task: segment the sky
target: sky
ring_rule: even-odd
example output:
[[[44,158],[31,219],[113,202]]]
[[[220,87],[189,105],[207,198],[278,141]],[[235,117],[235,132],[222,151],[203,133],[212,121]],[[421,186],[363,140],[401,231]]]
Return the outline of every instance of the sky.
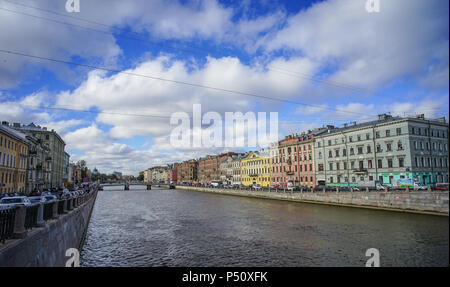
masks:
[[[226,151],[244,151],[250,148],[196,148],[191,146],[175,147],[168,141],[174,126],[170,124],[170,117],[177,112],[193,113],[193,104],[201,104],[202,113],[216,112],[223,116],[225,112],[278,112],[278,137],[328,125],[340,126],[345,123],[372,120],[383,113],[399,116],[413,116],[424,113],[427,118],[448,117],[449,103],[449,3],[443,0],[380,0],[379,12],[368,13],[365,0],[293,1],[240,1],[80,0],[80,12],[68,13],[65,0],[0,0],[0,120],[25,124],[34,123],[57,131],[64,140],[72,161],[85,160],[91,169],[95,167],[102,173],[117,171],[133,175],[152,166],[171,163]]]

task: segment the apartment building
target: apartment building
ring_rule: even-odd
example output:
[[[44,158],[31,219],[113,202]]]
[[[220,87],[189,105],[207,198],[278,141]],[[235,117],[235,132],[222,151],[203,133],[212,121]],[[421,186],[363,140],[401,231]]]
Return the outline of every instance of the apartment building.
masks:
[[[444,118],[432,120],[425,119],[423,115],[413,118],[404,118],[381,114],[377,120],[358,124],[354,122],[341,128],[330,129],[327,133],[320,135],[316,138],[314,153],[317,184],[325,184],[333,186],[364,186],[371,185],[377,182],[387,185],[394,185],[398,182],[407,181],[416,181],[426,184],[433,185],[437,182],[448,182],[448,131],[449,127]]]
[[[250,186],[254,184],[258,184],[264,187],[269,187],[271,180],[271,173],[270,156],[269,152],[263,149],[257,152],[249,152],[246,157],[242,159],[240,163],[241,173],[241,184],[246,186]]]
[[[26,193],[26,182],[27,178],[26,174],[28,161],[28,148],[30,144],[26,138],[25,134],[16,131],[10,128],[6,121],[0,125],[0,193]]]

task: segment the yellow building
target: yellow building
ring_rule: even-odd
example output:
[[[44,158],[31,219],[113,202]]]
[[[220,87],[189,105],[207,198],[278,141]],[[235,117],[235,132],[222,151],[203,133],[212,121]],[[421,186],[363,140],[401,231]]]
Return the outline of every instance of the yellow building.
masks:
[[[245,186],[250,186],[254,184],[258,184],[263,187],[267,187],[270,185],[271,177],[271,170],[269,153],[263,150],[257,152],[249,152],[247,156],[241,160],[240,166],[241,170],[241,184]]]
[[[28,151],[28,143],[25,135],[12,129],[7,126],[2,124],[0,127],[0,194],[7,193],[25,193],[27,163]]]

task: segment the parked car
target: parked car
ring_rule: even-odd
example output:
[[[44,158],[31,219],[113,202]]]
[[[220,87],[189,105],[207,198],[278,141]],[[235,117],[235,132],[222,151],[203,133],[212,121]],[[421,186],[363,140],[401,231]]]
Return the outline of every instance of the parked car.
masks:
[[[45,196],[32,196],[28,197],[28,198],[32,204],[39,203],[43,203],[47,201]]]
[[[42,197],[45,197],[47,203],[48,202],[54,201],[58,199],[57,196],[53,195],[45,195]]]
[[[436,190],[443,190],[448,191],[449,189],[449,184],[447,183],[436,183],[436,184],[433,189]]]
[[[26,197],[24,196],[18,196],[14,197],[6,197],[1,199],[0,202],[0,207],[4,208],[8,208],[19,205],[23,205],[28,206],[32,205],[31,201]]]
[[[263,189],[262,188],[260,184],[253,184],[252,187],[252,189],[259,190]]]
[[[385,186],[379,183],[377,183],[375,187],[376,187],[376,190],[381,191],[385,190]],[[389,187],[388,188],[389,190]]]

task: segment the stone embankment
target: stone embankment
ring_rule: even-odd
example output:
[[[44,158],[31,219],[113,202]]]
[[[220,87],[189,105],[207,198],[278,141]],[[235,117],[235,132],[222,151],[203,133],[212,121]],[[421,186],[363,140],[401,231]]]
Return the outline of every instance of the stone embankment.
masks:
[[[65,255],[67,250],[73,248],[81,250],[90,219],[97,195],[97,189],[87,194],[73,198],[46,203],[42,203],[29,207],[19,206],[7,211],[1,211],[2,220],[0,222],[3,233],[4,242],[0,242],[0,267],[62,267],[66,265],[66,261],[70,258]]]
[[[184,186],[177,186],[176,189],[183,190],[188,190],[238,196],[289,201],[306,203],[325,204],[339,206],[366,208],[417,213],[449,216],[449,191],[413,191],[409,192],[403,191],[390,191],[386,192],[382,191],[359,192],[324,192],[320,191],[310,192],[277,192],[231,189],[208,188]]]

